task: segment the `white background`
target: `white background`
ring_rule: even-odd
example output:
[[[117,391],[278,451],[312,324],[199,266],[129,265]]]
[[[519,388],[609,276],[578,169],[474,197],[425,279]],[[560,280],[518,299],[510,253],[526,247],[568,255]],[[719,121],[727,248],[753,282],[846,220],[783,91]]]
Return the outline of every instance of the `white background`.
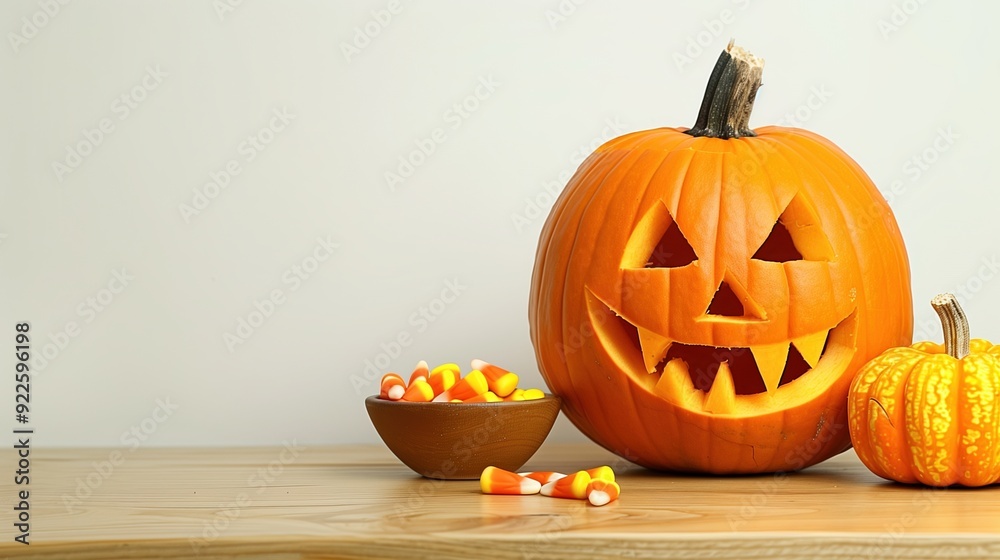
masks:
[[[2,177],[0,185],[0,340],[12,348],[15,321],[31,320],[36,355],[47,348],[50,358],[33,371],[31,418],[37,446],[123,445],[122,435],[138,426],[146,445],[271,445],[295,439],[301,444],[378,441],[364,411],[363,397],[377,389],[362,376],[365,360],[375,360],[401,334],[410,342],[388,366],[406,375],[419,358],[434,363],[484,358],[522,373],[522,386],[542,386],[527,331],[527,296],[538,231],[551,202],[546,185],[565,177],[600,142],[625,131],[693,124],[711,66],[730,37],[768,61],[751,126],[798,123],[834,141],[859,162],[891,200],[911,254],[917,338],[940,337],[927,301],[937,292],[960,290],[976,335],[1000,338],[1000,284],[981,263],[997,259],[996,94],[995,26],[1000,6],[958,7],[945,2],[742,2],[401,1],[391,15],[386,1],[341,2],[248,0],[228,11],[220,1],[74,2],[47,17],[46,0],[2,3]],[[225,339],[276,288],[286,297],[244,343],[228,348]],[[319,237],[340,245],[294,292],[284,273],[313,254]],[[438,128],[440,144],[392,189],[385,176]],[[88,305],[123,267],[134,278],[99,311]],[[13,377],[0,385],[0,427],[13,427]],[[206,186],[232,159],[242,170],[220,191]],[[257,134],[271,142],[251,160],[240,144]],[[452,279],[464,287],[451,304],[433,304]],[[261,132],[281,108],[294,116],[282,130]],[[562,419],[551,436],[558,441],[583,437]],[[104,119],[114,127],[88,149],[86,137]],[[185,216],[180,207],[198,202],[195,192],[208,193],[198,214]],[[420,307],[434,306],[433,322],[421,323]],[[80,162],[66,154],[84,142]],[[474,107],[459,119],[453,105]]]

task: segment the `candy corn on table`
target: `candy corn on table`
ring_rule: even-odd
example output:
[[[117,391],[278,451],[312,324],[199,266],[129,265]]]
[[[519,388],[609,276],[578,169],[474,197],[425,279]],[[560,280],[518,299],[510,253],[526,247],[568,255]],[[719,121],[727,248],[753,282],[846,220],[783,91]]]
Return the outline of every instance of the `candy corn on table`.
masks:
[[[975,490],[909,488],[887,483],[875,477],[849,452],[798,474],[729,478],[655,474],[623,462],[592,444],[544,445],[524,469],[568,472],[605,463],[615,468],[622,491],[620,500],[599,508],[582,501],[533,496],[481,495],[478,481],[433,481],[415,476],[381,445],[308,448],[291,444],[284,447],[241,449],[32,450],[30,489],[30,546],[15,543],[12,525],[13,476],[1,478],[5,539],[0,545],[0,557],[63,560],[138,558],[285,559],[382,558],[609,558],[623,556],[658,558],[923,558],[1000,556],[1000,487]],[[7,450],[5,464],[16,465],[15,456]]]

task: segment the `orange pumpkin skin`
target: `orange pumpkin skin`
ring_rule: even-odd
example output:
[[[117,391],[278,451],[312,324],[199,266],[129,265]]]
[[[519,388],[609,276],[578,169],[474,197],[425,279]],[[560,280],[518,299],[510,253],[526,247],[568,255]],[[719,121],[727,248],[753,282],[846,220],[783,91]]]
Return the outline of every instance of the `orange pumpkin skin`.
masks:
[[[850,429],[855,448],[863,463],[874,473],[884,478],[904,483],[920,483],[931,486],[983,486],[1000,481],[1000,347],[980,338],[970,341],[970,354],[960,359],[947,355],[943,345],[927,342],[889,350],[870,362],[860,371],[851,388],[849,404]]]
[[[904,245],[889,206],[860,167],[830,141],[798,128],[762,127],[752,136],[727,139],[689,136],[684,128],[663,128],[627,134],[601,145],[580,167],[555,204],[541,233],[532,279],[529,307],[530,332],[540,370],[551,390],[563,399],[565,414],[584,434],[611,451],[648,468],[725,474],[785,471],[807,467],[850,448],[846,400],[853,376],[861,366],[887,348],[909,344],[913,333],[909,267]],[[803,376],[762,392],[728,395],[723,387],[709,399],[704,388],[693,388],[675,359],[660,365],[664,344],[701,348],[779,348],[797,339],[805,346],[826,331],[830,333],[822,359]],[[645,267],[657,236],[674,221],[695,254],[696,261],[677,267]],[[772,262],[752,258],[779,219],[785,220],[803,260]],[[723,281],[734,290],[747,317],[718,317],[706,313]],[[713,371],[698,371],[706,385]]]

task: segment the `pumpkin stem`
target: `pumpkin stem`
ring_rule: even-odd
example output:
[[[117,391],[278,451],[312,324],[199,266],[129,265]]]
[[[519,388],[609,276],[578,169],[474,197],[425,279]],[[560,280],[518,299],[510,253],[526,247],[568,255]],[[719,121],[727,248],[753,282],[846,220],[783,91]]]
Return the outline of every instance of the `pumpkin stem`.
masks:
[[[710,77],[696,123],[687,133],[698,138],[703,136],[725,139],[756,135],[748,125],[756,94],[761,82],[764,60],[735,45],[731,41],[719,57]]]
[[[946,353],[957,359],[963,358],[969,354],[970,348],[970,332],[967,318],[956,297],[951,293],[936,295],[930,303],[941,319],[944,336]]]

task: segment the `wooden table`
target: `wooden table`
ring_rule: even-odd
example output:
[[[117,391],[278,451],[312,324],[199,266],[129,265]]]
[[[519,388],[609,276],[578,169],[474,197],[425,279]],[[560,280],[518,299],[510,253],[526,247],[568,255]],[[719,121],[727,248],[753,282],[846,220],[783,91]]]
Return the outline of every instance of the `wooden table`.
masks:
[[[482,496],[475,481],[436,482],[413,475],[381,445],[319,448],[185,449],[89,450],[31,450],[31,546],[13,543],[12,514],[13,476],[3,476],[0,497],[4,512],[1,557],[64,560],[135,558],[283,559],[382,558],[620,558],[883,558],[1000,557],[1000,488],[935,490],[889,485],[866,471],[851,451],[799,474],[722,478],[655,474],[622,462],[594,445],[545,445],[526,467],[567,472],[608,463],[619,473],[623,493],[620,501],[598,509],[580,501],[533,496]],[[14,465],[14,456],[8,451],[6,464]]]

